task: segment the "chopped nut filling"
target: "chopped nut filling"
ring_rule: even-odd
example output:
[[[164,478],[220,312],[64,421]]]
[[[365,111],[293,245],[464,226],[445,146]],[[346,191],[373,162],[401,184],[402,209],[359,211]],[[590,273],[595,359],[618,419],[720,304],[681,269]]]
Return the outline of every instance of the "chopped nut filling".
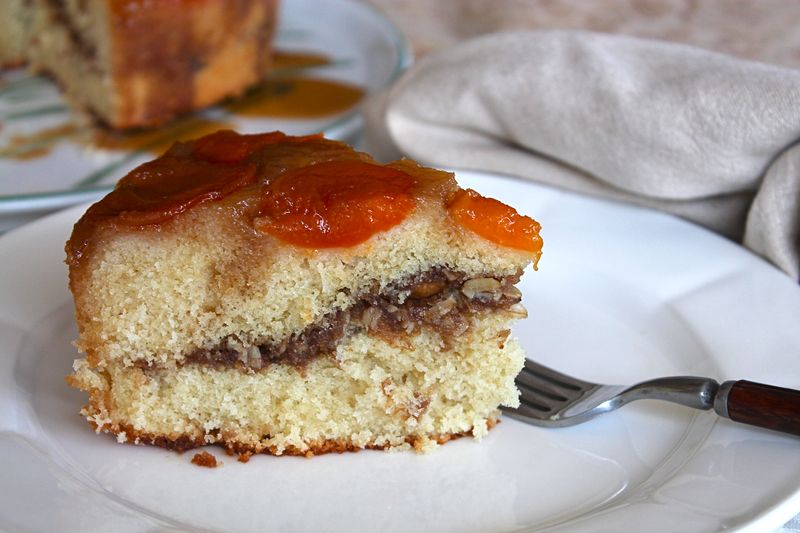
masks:
[[[232,337],[212,348],[195,350],[186,357],[186,362],[258,370],[274,362],[302,367],[315,358],[333,354],[340,339],[364,331],[390,339],[397,336],[413,334],[423,327],[431,328],[439,333],[446,349],[452,345],[452,339],[463,334],[470,328],[470,315],[485,309],[504,309],[524,317],[527,313],[520,303],[522,293],[514,286],[521,274],[502,278],[486,277],[467,279],[464,274],[437,267],[406,282],[399,284],[380,294],[365,294],[350,308],[332,313],[300,333],[281,342],[247,346]]]

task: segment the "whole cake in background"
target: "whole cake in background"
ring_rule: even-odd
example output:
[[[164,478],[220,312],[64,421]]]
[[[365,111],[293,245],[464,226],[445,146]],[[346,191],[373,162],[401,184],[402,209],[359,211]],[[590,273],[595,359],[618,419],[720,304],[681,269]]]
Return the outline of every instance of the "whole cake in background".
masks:
[[[182,113],[208,106],[226,97],[240,94],[263,78],[270,65],[271,44],[276,24],[277,0],[173,1],[148,2],[143,0],[3,0],[0,4],[0,67],[27,64],[34,70],[49,74],[64,91],[69,101],[82,112],[105,125],[118,129],[159,125]]]
[[[245,458],[254,453],[310,455],[334,451],[412,446],[422,451],[459,435],[483,436],[498,419],[498,406],[519,404],[514,381],[525,355],[510,334],[510,323],[526,315],[516,284],[526,267],[539,259],[542,243],[537,222],[500,202],[460,188],[451,174],[403,160],[383,165],[344,144],[317,136],[291,137],[278,132],[250,135],[221,131],[188,143],[177,143],[161,157],[135,169],[76,223],[66,249],[80,339],[77,345],[87,356],[76,361],[68,383],[89,393],[89,402],[82,412],[97,431],[115,434],[118,440],[182,450],[214,443]]]

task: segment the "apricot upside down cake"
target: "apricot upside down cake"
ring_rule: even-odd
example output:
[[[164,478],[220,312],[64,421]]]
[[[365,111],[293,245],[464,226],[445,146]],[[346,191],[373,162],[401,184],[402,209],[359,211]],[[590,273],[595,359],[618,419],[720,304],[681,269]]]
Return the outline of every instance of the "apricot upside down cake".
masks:
[[[513,381],[525,357],[510,333],[510,322],[526,315],[516,284],[527,265],[538,260],[541,248],[538,223],[500,202],[460,188],[451,174],[403,160],[381,166],[367,155],[320,136],[292,137],[278,132],[250,135],[221,131],[191,142],[176,144],[160,158],[136,168],[76,223],[66,251],[83,359],[76,360],[69,383],[90,395],[82,412],[97,431],[115,434],[119,441],[150,444],[181,450],[213,443],[246,457],[253,453],[296,454],[405,446],[424,450],[459,435],[483,436],[496,420],[499,404],[515,406],[519,397]]]

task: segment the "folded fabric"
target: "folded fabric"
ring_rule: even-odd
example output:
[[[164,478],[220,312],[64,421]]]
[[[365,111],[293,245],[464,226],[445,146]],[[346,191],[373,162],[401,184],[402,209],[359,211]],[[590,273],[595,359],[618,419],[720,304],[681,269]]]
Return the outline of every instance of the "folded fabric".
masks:
[[[367,106],[367,142],[371,151],[384,160],[402,154],[435,165],[486,170],[520,176],[566,189],[665,210],[739,241],[797,279],[800,272],[800,123],[800,71],[735,58],[680,44],[579,31],[538,31],[495,34],[468,41],[428,57],[416,64],[388,91]]]

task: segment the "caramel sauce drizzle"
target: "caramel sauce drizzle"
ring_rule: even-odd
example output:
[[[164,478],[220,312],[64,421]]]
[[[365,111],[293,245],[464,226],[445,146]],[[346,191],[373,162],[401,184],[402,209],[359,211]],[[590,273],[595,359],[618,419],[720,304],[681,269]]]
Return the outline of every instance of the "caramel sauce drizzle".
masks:
[[[0,157],[17,160],[29,160],[44,156],[50,153],[56,144],[65,139],[73,138],[79,129],[75,124],[69,123],[63,123],[56,126],[44,129],[28,135],[15,135],[10,138],[8,144],[0,148]]]
[[[285,79],[269,80],[264,84],[246,94],[241,98],[228,102],[224,107],[232,113],[248,117],[271,118],[317,118],[345,111],[358,103],[365,94],[362,89],[339,82],[329,80],[310,78]]]
[[[208,120],[197,117],[184,118],[159,128],[145,129],[133,131],[94,130],[86,143],[91,147],[116,150],[134,150],[145,151],[158,155],[164,153],[174,142],[185,141],[198,137],[204,136],[219,130],[233,128],[232,124],[225,122]]]
[[[291,69],[310,68],[327,66],[332,63],[329,57],[321,54],[310,52],[290,52],[277,50],[273,53],[272,60],[272,64],[273,72],[279,74],[284,70]]]

